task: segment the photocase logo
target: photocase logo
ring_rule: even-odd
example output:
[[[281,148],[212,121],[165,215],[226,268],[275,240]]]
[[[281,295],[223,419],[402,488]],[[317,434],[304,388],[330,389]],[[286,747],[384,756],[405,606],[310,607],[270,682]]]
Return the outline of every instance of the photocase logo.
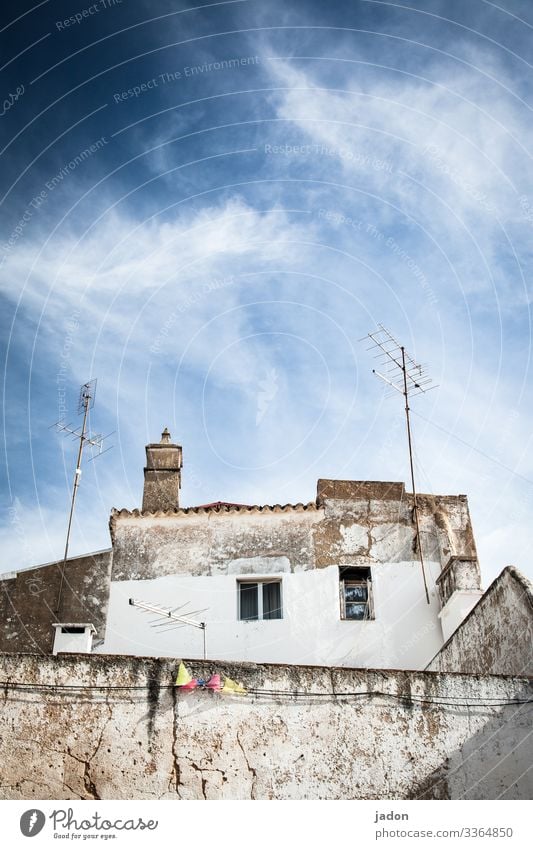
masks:
[[[37,809],[30,809],[23,814],[20,819],[20,828],[23,835],[27,837],[33,837],[40,833],[45,824],[46,820],[45,814],[41,811]]]

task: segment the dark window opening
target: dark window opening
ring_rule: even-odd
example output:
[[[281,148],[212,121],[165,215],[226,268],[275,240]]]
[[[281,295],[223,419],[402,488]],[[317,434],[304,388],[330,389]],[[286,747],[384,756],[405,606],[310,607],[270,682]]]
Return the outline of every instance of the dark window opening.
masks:
[[[81,634],[85,633],[85,627],[77,626],[61,626],[61,634]]]
[[[282,618],[281,592],[281,581],[262,581],[260,582],[238,582],[239,604],[239,619],[245,621],[269,620]]]
[[[258,619],[258,587],[257,583],[243,583],[239,583],[240,617],[241,620],[252,621]]]
[[[374,619],[371,574],[370,568],[341,567],[339,568],[341,619],[352,620],[369,620]]]

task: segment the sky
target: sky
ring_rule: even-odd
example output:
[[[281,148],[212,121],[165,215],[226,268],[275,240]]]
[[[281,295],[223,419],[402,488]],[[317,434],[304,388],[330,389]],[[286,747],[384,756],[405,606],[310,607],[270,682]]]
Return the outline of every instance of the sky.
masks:
[[[80,383],[98,379],[90,432],[110,435],[101,458],[85,457],[70,549],[72,555],[109,547],[108,511],[141,506],[145,443],[157,441],[164,426],[183,447],[182,506],[221,500],[255,505],[314,501],[319,478],[410,481],[402,399],[374,376],[375,361],[363,338],[382,323],[428,371],[436,386],[411,402],[417,489],[434,494],[467,494],[485,587],[509,563],[533,577],[530,538],[533,493],[531,368],[533,8],[526,0],[425,2],[233,0],[215,3],[127,0],[11,2],[2,3],[2,99],[0,106],[0,308],[2,383],[0,572],[55,560],[63,551],[77,445],[53,424],[81,425],[77,407]]]

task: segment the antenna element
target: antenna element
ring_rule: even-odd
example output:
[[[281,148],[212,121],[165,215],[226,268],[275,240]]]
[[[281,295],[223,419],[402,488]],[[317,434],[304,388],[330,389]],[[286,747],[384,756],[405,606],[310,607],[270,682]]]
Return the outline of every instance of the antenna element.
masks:
[[[68,424],[66,425],[59,421],[53,425],[60,432],[72,435],[75,440],[79,438],[79,443],[70,508],[63,561],[60,576],[60,583],[56,611],[57,616],[60,617],[62,595],[71,530],[77,492],[79,487],[82,470],[81,465],[84,447],[87,445],[97,449],[97,454],[90,458],[91,460],[104,453],[103,446],[104,441],[110,434],[104,437],[100,434],[94,435],[87,434],[88,411],[94,407],[97,380],[93,379],[82,385],[80,389],[77,412],[84,415],[81,428],[73,428]]]
[[[404,397],[409,456],[410,471],[413,495],[413,513],[416,529],[416,538],[419,557],[421,565],[427,603],[430,604],[421,540],[418,503],[415,482],[410,417],[409,398],[436,388],[424,367],[416,362],[406,351],[404,346],[400,344],[382,324],[378,324],[378,329],[362,338],[371,340],[373,344],[366,350],[377,350],[375,357],[385,369],[385,375],[373,368],[373,373]]]
[[[175,611],[181,609],[186,605],[172,609],[162,607],[158,605],[130,598],[129,605],[139,608],[144,611],[157,614],[159,618],[155,620],[151,623],[153,627],[158,627],[166,625],[169,621],[179,623],[173,627],[191,626],[202,630],[203,634],[203,659],[206,660],[206,621],[199,622],[189,617],[195,614],[205,612],[205,610],[194,611],[190,612],[186,615],[182,614],[178,615]],[[167,628],[163,630],[173,630],[173,628]]]

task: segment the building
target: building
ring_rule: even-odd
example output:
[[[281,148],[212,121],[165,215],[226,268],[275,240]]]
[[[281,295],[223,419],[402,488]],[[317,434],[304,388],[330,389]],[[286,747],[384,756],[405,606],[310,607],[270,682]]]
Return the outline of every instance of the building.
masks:
[[[110,521],[112,549],[69,560],[61,581],[62,563],[12,573],[2,578],[5,628],[0,638],[0,649],[46,652],[76,650],[113,654],[202,657],[202,635],[190,628],[160,632],[128,602],[132,598],[202,613],[196,617],[205,621],[209,654],[214,645],[218,656],[231,660],[422,670],[483,594],[466,496],[418,496],[421,536],[430,603],[426,599],[410,496],[402,483],[319,480],[316,501],[305,504],[258,506],[218,503],[187,508],[178,506],[183,452],[165,429],[160,442],[148,445],[142,510],[112,510]]]
[[[3,798],[130,798],[460,798],[529,798],[532,790],[530,717],[533,625],[533,590],[517,569],[508,566],[484,594],[466,495],[418,495],[423,574],[411,498],[403,483],[319,480],[316,501],[291,505],[253,506],[220,502],[185,509],[179,505],[183,451],[164,430],[159,443],[148,444],[142,509],[110,512],[111,549],[67,560],[64,575],[61,562],[9,573],[1,581],[2,626],[0,632],[6,690],[3,720],[26,730],[4,748]],[[244,683],[249,697],[226,699],[210,692],[180,694],[174,684],[176,658],[184,658],[200,679],[218,670]],[[206,627],[161,628],[130,599],[181,611]],[[46,777],[39,763],[39,751],[51,751]]]

